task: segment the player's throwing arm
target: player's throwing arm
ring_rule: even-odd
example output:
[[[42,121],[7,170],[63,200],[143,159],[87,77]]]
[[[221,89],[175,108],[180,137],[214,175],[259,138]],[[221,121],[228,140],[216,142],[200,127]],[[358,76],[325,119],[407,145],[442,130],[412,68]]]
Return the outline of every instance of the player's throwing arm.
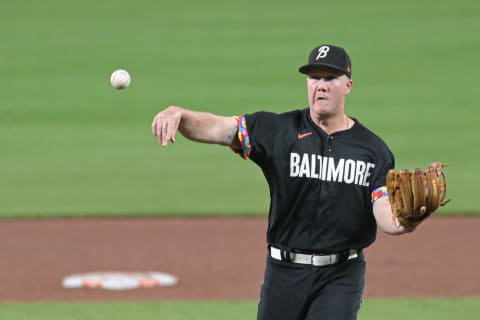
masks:
[[[229,117],[216,115],[209,113],[188,110],[177,106],[170,106],[157,114],[154,118],[151,126],[153,135],[157,138],[158,142],[163,146],[167,146],[169,142],[175,143],[175,136],[177,131],[187,138],[194,141],[231,146],[235,145],[237,142],[236,136],[237,132],[237,121],[235,117]]]

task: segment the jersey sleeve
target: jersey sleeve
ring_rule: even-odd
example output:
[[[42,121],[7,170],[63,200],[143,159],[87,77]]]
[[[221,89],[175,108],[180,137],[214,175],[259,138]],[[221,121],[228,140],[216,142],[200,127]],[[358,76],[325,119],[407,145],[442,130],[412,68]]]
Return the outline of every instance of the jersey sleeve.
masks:
[[[245,159],[250,159],[258,163],[267,158],[271,155],[275,140],[277,130],[280,127],[277,114],[266,112],[258,112],[251,114],[241,115],[237,117],[238,133],[238,138],[241,146],[241,150],[235,150]]]
[[[378,157],[377,166],[372,177],[372,181],[371,188],[372,186],[371,195],[371,202],[374,202],[381,197],[388,196],[386,184],[386,177],[389,170],[394,168],[395,162],[394,156],[388,147],[385,144],[380,150]]]
[[[240,150],[231,148],[235,153],[239,154],[242,158],[247,159],[249,158],[252,148],[250,143],[250,139],[246,122],[246,120],[245,116],[241,115],[236,117],[237,123],[238,132],[237,133],[241,148],[239,149]]]

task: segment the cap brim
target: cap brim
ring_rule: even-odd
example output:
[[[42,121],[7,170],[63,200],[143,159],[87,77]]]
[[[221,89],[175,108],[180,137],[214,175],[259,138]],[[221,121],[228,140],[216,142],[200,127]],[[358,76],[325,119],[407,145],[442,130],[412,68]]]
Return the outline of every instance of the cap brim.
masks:
[[[351,76],[343,70],[333,65],[327,64],[306,64],[308,65],[301,66],[298,70],[299,72],[303,74],[307,74],[307,75],[316,70],[323,69],[328,68],[326,69],[331,69],[339,71],[346,75],[349,77]]]

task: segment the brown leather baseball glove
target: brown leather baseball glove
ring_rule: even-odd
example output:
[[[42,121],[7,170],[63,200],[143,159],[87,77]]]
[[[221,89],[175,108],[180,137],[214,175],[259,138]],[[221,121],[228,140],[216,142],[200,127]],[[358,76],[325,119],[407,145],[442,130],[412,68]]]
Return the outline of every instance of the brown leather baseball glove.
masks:
[[[394,218],[396,217],[401,225],[410,229],[414,228],[424,220],[440,206],[444,206],[449,200],[445,201],[446,191],[446,180],[445,175],[442,169],[446,166],[440,162],[434,162],[425,170],[417,168],[412,171],[405,169],[397,170],[391,169],[387,175],[387,181],[388,197],[391,205]]]

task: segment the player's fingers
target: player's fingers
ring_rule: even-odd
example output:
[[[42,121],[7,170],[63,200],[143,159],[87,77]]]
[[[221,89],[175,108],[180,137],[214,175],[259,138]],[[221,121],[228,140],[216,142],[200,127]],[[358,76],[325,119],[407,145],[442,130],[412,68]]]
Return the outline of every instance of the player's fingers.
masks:
[[[162,144],[162,140],[163,138],[162,133],[163,131],[164,121],[161,115],[157,115],[155,119],[155,135],[159,144]]]
[[[178,129],[179,124],[179,120],[177,118],[173,118],[171,122],[168,124],[167,131],[167,138],[169,142],[175,143],[175,135]]]
[[[162,127],[160,123],[158,123],[157,126],[157,140],[160,145],[162,142]]]
[[[152,134],[156,137],[157,137],[157,133],[156,129],[157,125],[156,120],[156,116],[155,116],[152,122],[151,126]]]
[[[160,142],[162,146],[167,146],[168,142],[167,136],[168,124],[168,120],[163,118],[162,120],[161,133],[161,137]]]
[[[167,135],[166,139],[168,139],[166,140],[172,143],[175,143],[175,131],[169,128],[171,127],[169,126]]]
[[[438,176],[442,175],[442,172],[444,165],[442,162],[438,162],[438,161],[430,164],[429,168],[434,169],[436,173]]]

